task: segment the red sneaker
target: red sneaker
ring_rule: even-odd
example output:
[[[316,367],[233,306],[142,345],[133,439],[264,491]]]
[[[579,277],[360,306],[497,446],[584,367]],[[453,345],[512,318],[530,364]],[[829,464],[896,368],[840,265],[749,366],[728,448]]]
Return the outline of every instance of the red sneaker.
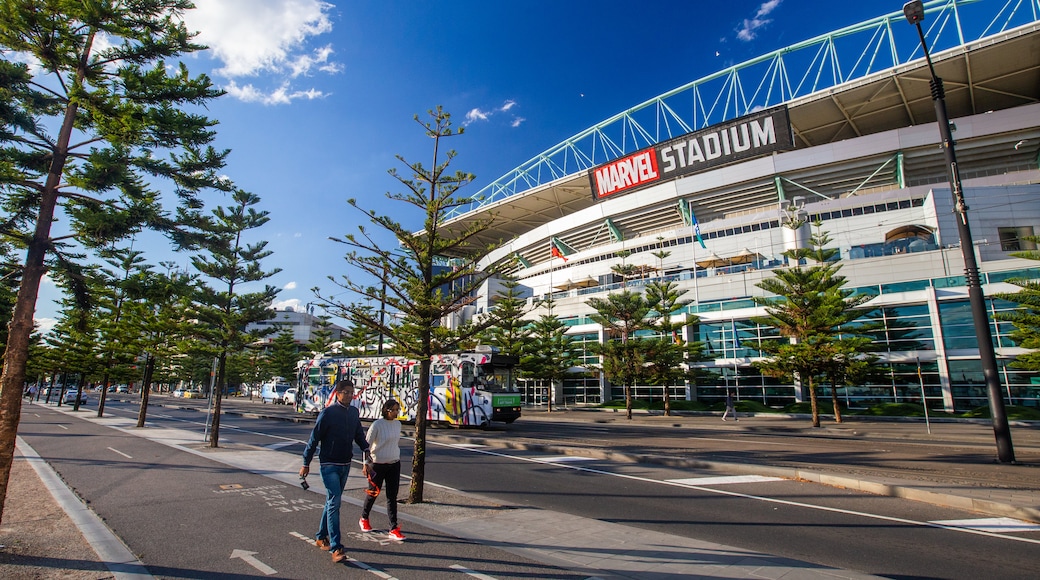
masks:
[[[369,520],[365,518],[361,518],[359,521],[359,527],[362,532],[369,532],[373,529],[370,524]]]
[[[403,541],[407,538],[401,533],[400,526],[394,528],[390,531],[388,535],[389,539],[397,541]]]

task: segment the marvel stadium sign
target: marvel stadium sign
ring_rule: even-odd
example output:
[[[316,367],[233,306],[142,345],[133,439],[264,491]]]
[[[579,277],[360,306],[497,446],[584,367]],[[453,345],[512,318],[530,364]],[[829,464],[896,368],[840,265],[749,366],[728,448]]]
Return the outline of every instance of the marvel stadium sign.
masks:
[[[593,196],[597,200],[682,176],[693,174],[726,164],[774,152],[794,149],[794,142],[787,107],[784,105],[761,111],[721,124],[681,136],[596,167],[590,174]]]

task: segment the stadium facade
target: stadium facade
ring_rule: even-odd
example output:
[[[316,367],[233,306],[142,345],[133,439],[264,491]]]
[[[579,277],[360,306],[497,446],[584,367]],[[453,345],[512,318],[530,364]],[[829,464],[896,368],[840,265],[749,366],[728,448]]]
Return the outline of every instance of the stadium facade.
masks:
[[[783,251],[808,244],[810,226],[788,227],[793,223],[818,221],[839,253],[847,288],[872,296],[865,319],[881,325],[875,336],[885,377],[873,383],[840,388],[838,395],[852,407],[883,401],[919,401],[923,391],[932,409],[961,410],[986,404],[986,388],[973,326],[952,199],[929,87],[930,74],[913,29],[898,12],[791,46],[693,82],[615,116],[536,157],[486,188],[483,200],[447,220],[447,227],[462,227],[474,217],[496,214],[496,225],[484,241],[503,241],[487,263],[515,260],[515,276],[532,301],[552,295],[555,311],[581,346],[606,340],[604,330],[591,320],[587,299],[661,278],[677,282],[699,322],[684,327],[685,339],[705,341],[710,358],[703,366],[717,374],[713,385],[675,385],[671,396],[713,402],[735,388],[739,397],[777,406],[803,399],[802,388],[760,374],[752,364],[761,354],[755,347],[769,331],[752,320],[765,314],[751,298],[766,295],[756,284],[787,264]],[[1011,252],[1036,249],[1026,238],[1040,232],[1040,2],[939,0],[926,3],[927,36],[937,73],[945,82],[957,153],[1002,382],[1010,404],[1040,404],[1040,377],[1007,365],[1021,350],[1007,338],[1011,327],[992,316],[1015,305],[991,297],[996,293],[1017,291],[1008,278],[1040,279],[1040,263],[1012,257]],[[555,395],[559,403],[595,403],[623,397],[622,390],[591,370],[567,380]],[[491,306],[499,285],[492,279],[475,306],[476,313]],[[621,263],[636,265],[637,276],[622,281],[610,268]],[[663,387],[639,386],[635,396],[661,398]],[[597,361],[585,350],[590,369]]]

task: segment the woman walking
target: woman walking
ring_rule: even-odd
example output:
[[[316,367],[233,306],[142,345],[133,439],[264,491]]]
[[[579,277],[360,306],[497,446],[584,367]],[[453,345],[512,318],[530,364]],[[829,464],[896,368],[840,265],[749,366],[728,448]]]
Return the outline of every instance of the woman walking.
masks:
[[[372,423],[367,434],[371,455],[371,463],[365,463],[364,471],[369,483],[359,525],[363,532],[373,531],[368,517],[383,486],[385,487],[387,507],[390,529],[388,536],[392,540],[402,541],[406,539],[401,532],[397,516],[397,502],[400,479],[400,448],[401,426],[397,419],[400,412],[400,404],[394,399],[387,399],[381,409],[381,418]]]

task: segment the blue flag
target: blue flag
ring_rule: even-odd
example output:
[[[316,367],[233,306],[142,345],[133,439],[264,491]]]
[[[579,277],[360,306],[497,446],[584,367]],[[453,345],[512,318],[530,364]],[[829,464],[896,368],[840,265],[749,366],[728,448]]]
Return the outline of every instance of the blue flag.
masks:
[[[690,215],[694,228],[695,236],[700,245],[702,249],[706,249],[706,246],[701,235],[698,221],[692,208],[689,209]]]

